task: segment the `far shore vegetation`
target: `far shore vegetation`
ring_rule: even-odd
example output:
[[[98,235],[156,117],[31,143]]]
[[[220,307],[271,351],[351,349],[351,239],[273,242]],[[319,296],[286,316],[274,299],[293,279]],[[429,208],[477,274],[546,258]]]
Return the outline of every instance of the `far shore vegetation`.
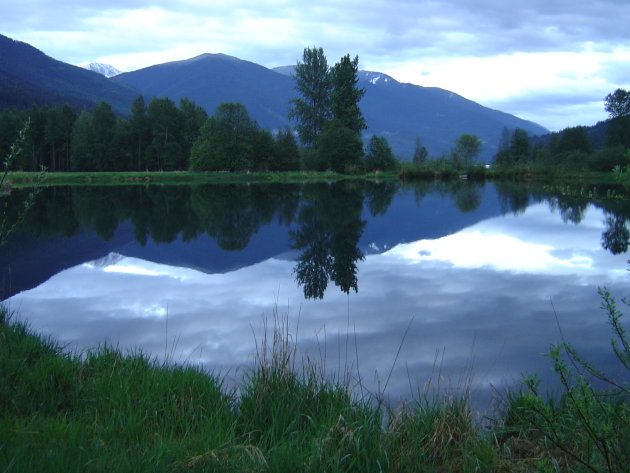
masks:
[[[0,111],[0,156],[8,156],[14,143],[23,135],[21,150],[5,168],[12,172],[6,181],[23,184],[35,179],[27,172],[49,171],[49,183],[104,183],[146,181],[156,182],[195,181],[335,179],[340,176],[414,179],[421,178],[567,179],[615,174],[622,184],[630,184],[630,92],[619,89],[604,98],[609,119],[592,127],[577,126],[543,136],[531,136],[522,129],[504,129],[499,143],[484,143],[475,135],[464,132],[455,140],[450,151],[435,157],[422,143],[422,137],[418,135],[413,156],[395,156],[385,136],[362,135],[368,126],[360,110],[360,102],[365,92],[358,87],[358,57],[345,56],[330,67],[322,48],[306,48],[293,73],[298,96],[290,102],[289,117],[296,126],[278,130],[261,129],[241,103],[222,103],[210,117],[202,107],[183,97],[177,104],[168,98],[152,98],[147,105],[143,96],[137,96],[127,117],[117,116],[110,105],[104,102],[90,110],[76,110],[69,105]],[[481,152],[489,146],[498,151],[491,157]]]

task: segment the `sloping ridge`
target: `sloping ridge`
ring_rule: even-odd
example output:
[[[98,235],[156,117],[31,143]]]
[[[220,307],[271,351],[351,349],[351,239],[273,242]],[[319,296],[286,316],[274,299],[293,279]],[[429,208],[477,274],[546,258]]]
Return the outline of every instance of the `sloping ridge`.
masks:
[[[116,76],[113,80],[141,90],[145,95],[155,97],[167,97],[176,100],[186,97],[204,107],[211,115],[219,104],[227,102],[239,102],[246,106],[250,114],[263,128],[274,129],[282,128],[288,124],[289,101],[294,95],[292,79],[257,64],[222,54],[204,54],[190,59],[157,65]]]
[[[37,49],[25,43],[0,35],[0,90],[4,92],[0,96],[0,105],[4,107],[23,107],[33,105],[57,105],[65,102],[78,107],[89,107],[102,101],[108,102],[117,113],[128,114],[132,102],[139,92],[126,85],[112,82],[100,74],[53,59]]]

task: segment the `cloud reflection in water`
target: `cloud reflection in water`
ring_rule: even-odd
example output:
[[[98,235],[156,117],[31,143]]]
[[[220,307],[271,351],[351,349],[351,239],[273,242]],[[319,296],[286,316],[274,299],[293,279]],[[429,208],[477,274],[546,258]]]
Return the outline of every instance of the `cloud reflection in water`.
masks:
[[[382,254],[370,254],[359,265],[359,292],[328,291],[323,300],[306,300],[292,273],[295,262],[274,258],[224,274],[213,274],[116,255],[65,270],[38,287],[10,298],[10,305],[37,330],[52,334],[71,349],[81,350],[107,341],[124,349],[138,346],[151,355],[197,364],[237,376],[237,368],[251,362],[264,317],[271,317],[275,303],[289,314],[292,326],[299,324],[300,349],[315,358],[324,358],[330,370],[337,371],[349,363],[356,367],[354,342],[363,381],[373,391],[386,379],[409,321],[414,318],[388,389],[392,396],[407,396],[439,369],[443,383],[457,385],[466,367],[473,363],[473,389],[482,391],[481,398],[489,396],[488,385],[500,386],[518,379],[522,373],[537,371],[545,378],[550,374],[549,360],[540,355],[560,337],[550,300],[555,306],[565,336],[600,366],[612,366],[605,315],[601,311],[596,286],[605,284],[620,297],[625,295],[626,256],[610,254],[601,248],[600,239],[604,226],[604,214],[592,206],[579,226],[565,224],[542,203],[529,207],[523,215],[491,218],[447,237],[398,245]]]

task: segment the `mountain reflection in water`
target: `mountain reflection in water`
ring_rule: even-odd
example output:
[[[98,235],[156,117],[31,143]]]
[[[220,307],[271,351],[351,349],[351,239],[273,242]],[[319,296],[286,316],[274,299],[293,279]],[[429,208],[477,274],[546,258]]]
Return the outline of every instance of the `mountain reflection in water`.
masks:
[[[299,351],[323,360],[332,372],[354,365],[369,390],[383,385],[409,322],[413,319],[387,389],[391,396],[407,396],[439,371],[443,383],[457,385],[472,364],[472,392],[488,398],[490,385],[499,388],[534,370],[545,378],[551,370],[543,354],[559,337],[552,301],[565,336],[599,366],[612,366],[605,315],[600,310],[596,287],[605,285],[621,297],[626,295],[627,205],[619,202],[598,205],[541,193],[534,195],[525,188],[463,182],[400,187],[397,183],[342,182],[312,185],[243,185],[186,187],[54,188],[45,191],[19,234],[0,250],[6,280],[12,278],[13,295],[7,301],[33,328],[49,333],[72,349],[84,349],[107,341],[122,348],[139,347],[154,356],[192,363],[237,376],[236,368],[251,363],[264,318],[285,310],[294,329],[299,324]]]

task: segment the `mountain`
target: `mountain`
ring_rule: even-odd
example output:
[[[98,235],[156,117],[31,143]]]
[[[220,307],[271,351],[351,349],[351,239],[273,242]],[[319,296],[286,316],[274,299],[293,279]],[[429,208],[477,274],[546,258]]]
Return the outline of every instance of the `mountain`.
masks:
[[[156,65],[135,71],[120,74],[111,80],[140,90],[145,96],[158,97],[168,97],[177,101],[185,96],[205,108],[211,115],[219,105],[226,102],[238,102],[245,105],[251,117],[255,119],[262,128],[277,129],[288,125],[289,100],[295,96],[292,78],[251,62],[222,54],[204,54],[190,59]]]
[[[0,108],[22,108],[34,105],[58,105],[67,103],[78,108],[90,108],[102,101],[108,102],[118,113],[128,114],[132,101],[139,93],[128,86],[114,82],[97,73],[53,59],[37,49],[25,43],[0,35]]]
[[[273,130],[295,124],[288,121],[289,101],[297,95],[291,75],[294,66],[279,67],[273,70],[251,62],[222,54],[205,54],[186,60],[167,63],[117,75],[109,79],[98,73],[58,61],[29,45],[0,35],[0,108],[69,104],[79,108],[90,108],[102,101],[109,102],[118,114],[128,115],[133,100],[139,92],[147,97],[168,97],[177,101],[185,96],[203,107],[211,115],[222,102],[241,102],[261,127]],[[434,157],[447,153],[461,133],[470,133],[479,137],[484,145],[480,159],[489,160],[496,152],[503,128],[523,128],[533,135],[545,134],[547,130],[536,124],[496,110],[489,109],[446,90],[401,83],[383,73],[360,70],[359,86],[365,88],[366,93],[360,105],[369,127],[364,134],[366,142],[372,134],[386,137],[395,153],[400,159],[410,159],[418,137]],[[107,69],[98,67],[101,73]]]
[[[446,90],[401,83],[382,72],[359,71],[359,85],[367,90],[360,105],[369,127],[363,136],[366,140],[373,134],[386,137],[395,153],[402,159],[410,159],[418,137],[433,156],[448,153],[461,133],[470,133],[479,137],[484,144],[481,159],[488,160],[496,153],[503,128],[523,128],[533,135],[548,133],[542,126],[496,110],[490,109]],[[147,96],[166,97],[176,100],[186,97],[196,102],[212,114],[218,105],[225,102],[239,102],[246,106],[251,116],[264,128],[278,129],[291,124],[288,119],[289,100],[297,96],[291,75],[295,67],[289,66],[269,69],[257,64],[222,54],[204,54],[188,60],[166,63],[118,75],[113,80],[137,89]]]
[[[80,65],[82,68],[93,71],[106,77],[106,78],[110,78],[117,75],[121,73],[121,71],[112,66],[108,64],[98,63],[90,63],[88,64]]]

